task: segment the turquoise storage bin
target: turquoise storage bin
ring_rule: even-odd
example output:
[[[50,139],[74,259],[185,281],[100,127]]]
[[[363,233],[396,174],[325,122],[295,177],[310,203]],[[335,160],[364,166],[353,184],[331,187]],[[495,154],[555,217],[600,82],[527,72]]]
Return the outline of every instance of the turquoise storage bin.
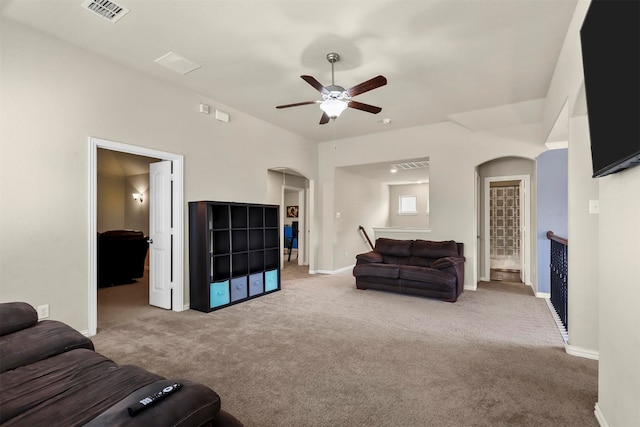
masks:
[[[210,283],[210,307],[212,308],[221,306],[230,303],[230,297],[229,282],[228,280],[221,282]]]
[[[265,292],[267,292],[275,290],[278,288],[278,271],[276,270],[265,271]]]

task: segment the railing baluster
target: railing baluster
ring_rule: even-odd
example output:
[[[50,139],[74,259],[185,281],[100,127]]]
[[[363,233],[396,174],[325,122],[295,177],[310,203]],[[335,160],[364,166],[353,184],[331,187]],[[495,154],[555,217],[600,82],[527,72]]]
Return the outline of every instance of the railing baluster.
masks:
[[[549,230],[546,235],[550,242],[551,247],[550,254],[551,302],[564,326],[568,329],[568,240],[557,236]]]

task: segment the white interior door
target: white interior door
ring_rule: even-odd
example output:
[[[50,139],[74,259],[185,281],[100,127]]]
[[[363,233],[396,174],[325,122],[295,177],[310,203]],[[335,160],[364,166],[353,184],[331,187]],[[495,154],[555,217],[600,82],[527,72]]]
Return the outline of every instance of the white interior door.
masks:
[[[172,218],[171,214],[172,180],[172,161],[163,161],[150,164],[149,195],[150,193],[149,244],[149,304],[160,308],[171,309],[172,294],[171,294],[173,282],[172,277]]]

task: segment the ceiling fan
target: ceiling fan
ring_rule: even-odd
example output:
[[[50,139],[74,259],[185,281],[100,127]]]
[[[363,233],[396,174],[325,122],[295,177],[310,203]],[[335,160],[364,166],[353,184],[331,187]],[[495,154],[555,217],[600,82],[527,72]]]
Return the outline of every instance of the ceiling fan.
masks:
[[[352,100],[355,96],[387,84],[387,80],[384,76],[379,75],[371,79],[345,90],[342,86],[335,85],[334,80],[334,63],[339,61],[339,54],[331,52],[327,54],[327,59],[331,64],[332,80],[332,84],[326,87],[319,83],[314,77],[307,75],[303,75],[300,77],[320,92],[322,96],[322,100],[309,101],[277,106],[275,107],[279,109],[312,104],[320,104],[320,109],[324,112],[318,124],[324,124],[328,123],[330,119],[336,119],[347,108],[353,108],[375,114],[379,113],[382,109],[378,107]]]

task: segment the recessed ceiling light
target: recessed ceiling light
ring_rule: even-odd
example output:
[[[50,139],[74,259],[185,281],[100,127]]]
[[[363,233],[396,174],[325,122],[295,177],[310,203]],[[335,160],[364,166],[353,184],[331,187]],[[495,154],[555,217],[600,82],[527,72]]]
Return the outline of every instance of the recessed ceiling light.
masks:
[[[382,123],[385,124],[389,124],[391,123],[391,119],[387,118],[383,118],[385,119],[382,119]]]
[[[390,171],[390,173],[397,173],[398,169],[394,168],[391,168]]]

